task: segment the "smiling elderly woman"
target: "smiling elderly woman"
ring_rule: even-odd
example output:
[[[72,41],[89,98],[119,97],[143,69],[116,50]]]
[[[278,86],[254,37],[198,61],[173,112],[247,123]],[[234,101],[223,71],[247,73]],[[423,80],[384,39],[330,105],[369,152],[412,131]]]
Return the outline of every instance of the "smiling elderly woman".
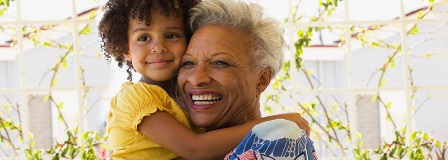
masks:
[[[181,97],[185,100],[186,107],[184,109],[189,113],[194,124],[207,130],[212,130],[239,125],[256,119],[261,118],[260,103],[260,95],[267,87],[272,79],[279,71],[283,63],[283,57],[284,41],[278,21],[263,16],[262,8],[258,5],[235,0],[209,0],[203,2],[191,9],[190,26],[194,33],[182,61],[182,66],[179,72],[178,79]],[[311,140],[307,137],[305,132],[294,123],[286,120],[275,120],[256,125],[241,143],[227,158],[231,159],[240,158],[249,154],[256,157],[283,158],[287,157],[313,159],[314,148]]]

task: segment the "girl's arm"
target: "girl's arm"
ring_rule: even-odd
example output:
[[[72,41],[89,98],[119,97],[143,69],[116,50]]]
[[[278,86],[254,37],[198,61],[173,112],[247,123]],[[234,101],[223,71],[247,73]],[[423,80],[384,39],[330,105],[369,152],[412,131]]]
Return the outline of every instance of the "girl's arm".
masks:
[[[266,121],[280,118],[290,120],[296,122],[303,129],[302,125],[307,124],[306,119],[303,123],[304,119],[297,113],[284,114],[271,116],[259,119],[237,126],[216,130],[200,134],[195,133],[180,123],[176,119],[166,112],[160,111],[155,111],[157,112],[143,118],[141,122],[138,126],[138,130],[142,132],[146,136],[163,147],[173,152],[186,159],[222,159],[240,143],[246,135],[255,125]]]

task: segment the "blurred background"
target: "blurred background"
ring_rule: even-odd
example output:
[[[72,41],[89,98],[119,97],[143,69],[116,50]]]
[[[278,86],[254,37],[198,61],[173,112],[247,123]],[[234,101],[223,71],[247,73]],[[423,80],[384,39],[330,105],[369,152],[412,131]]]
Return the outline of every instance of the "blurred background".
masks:
[[[299,112],[310,122],[313,139],[320,159],[447,159],[448,121],[448,0],[247,0],[263,6],[267,16],[271,16],[282,22],[288,47],[285,51],[285,65],[262,98],[263,114],[267,115],[288,112]],[[124,69],[118,68],[115,62],[107,63],[100,48],[97,26],[102,14],[102,7],[106,0],[0,0],[0,159],[45,159],[52,158],[77,159],[107,159],[108,150],[105,133],[105,123],[110,99],[126,80],[127,74]],[[133,80],[137,80],[141,77],[136,74]]]

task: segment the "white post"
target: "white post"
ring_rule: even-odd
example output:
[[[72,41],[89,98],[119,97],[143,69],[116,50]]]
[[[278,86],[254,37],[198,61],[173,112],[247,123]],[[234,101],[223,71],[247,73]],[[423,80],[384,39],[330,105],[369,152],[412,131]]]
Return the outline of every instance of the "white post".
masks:
[[[355,90],[353,83],[353,74],[352,51],[351,38],[352,34],[350,29],[351,25],[350,21],[349,6],[348,4],[349,0],[345,0],[347,1],[344,1],[345,15],[344,27],[345,31],[345,36],[344,34],[345,40],[346,49],[347,65],[347,79],[349,91],[350,103],[349,115],[350,121],[349,128],[350,126],[350,135],[352,139],[351,143],[353,144],[352,147],[355,147],[357,143],[358,139],[356,138],[357,128],[357,119],[356,114],[357,110],[356,101],[357,98]]]
[[[74,41],[73,42],[73,46],[75,59],[76,81],[76,85],[78,96],[77,95],[78,101],[78,113],[79,117],[78,118],[78,123],[79,127],[78,129],[78,133],[81,134],[84,132],[85,128],[84,112],[83,95],[84,88],[82,84],[82,71],[79,54],[80,54],[80,46],[78,32],[79,34],[78,25],[78,20],[75,0],[72,0],[72,11],[73,29],[73,33],[72,33]]]
[[[403,56],[403,67],[404,77],[405,91],[406,111],[406,117],[407,115],[406,122],[406,133],[409,135],[413,129],[412,108],[412,103],[410,98],[412,90],[412,88],[410,80],[410,75],[408,57],[408,51],[409,53],[407,42],[407,32],[406,28],[407,24],[406,19],[406,15],[404,9],[404,4],[403,0],[400,0],[400,11],[401,31],[401,44]]]
[[[27,144],[29,139],[28,137],[29,129],[29,125],[30,121],[29,116],[28,95],[25,88],[26,88],[26,81],[25,79],[26,75],[24,57],[23,36],[23,24],[21,14],[21,0],[16,0],[17,6],[17,12],[16,10],[17,16],[17,32],[18,32],[17,36],[18,56],[20,80],[20,85],[22,104],[19,111],[20,111],[22,131],[25,144],[26,142]]]

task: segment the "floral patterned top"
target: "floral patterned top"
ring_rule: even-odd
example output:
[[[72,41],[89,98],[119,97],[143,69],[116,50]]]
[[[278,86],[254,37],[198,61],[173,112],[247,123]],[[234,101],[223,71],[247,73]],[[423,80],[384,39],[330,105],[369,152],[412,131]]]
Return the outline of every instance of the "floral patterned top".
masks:
[[[314,160],[317,158],[312,155],[315,151],[312,140],[306,135],[305,131],[300,128],[292,121],[282,119],[278,119],[265,122],[257,125],[252,129],[238,146],[230,153],[225,158],[225,160],[240,160],[283,159],[306,160]]]

